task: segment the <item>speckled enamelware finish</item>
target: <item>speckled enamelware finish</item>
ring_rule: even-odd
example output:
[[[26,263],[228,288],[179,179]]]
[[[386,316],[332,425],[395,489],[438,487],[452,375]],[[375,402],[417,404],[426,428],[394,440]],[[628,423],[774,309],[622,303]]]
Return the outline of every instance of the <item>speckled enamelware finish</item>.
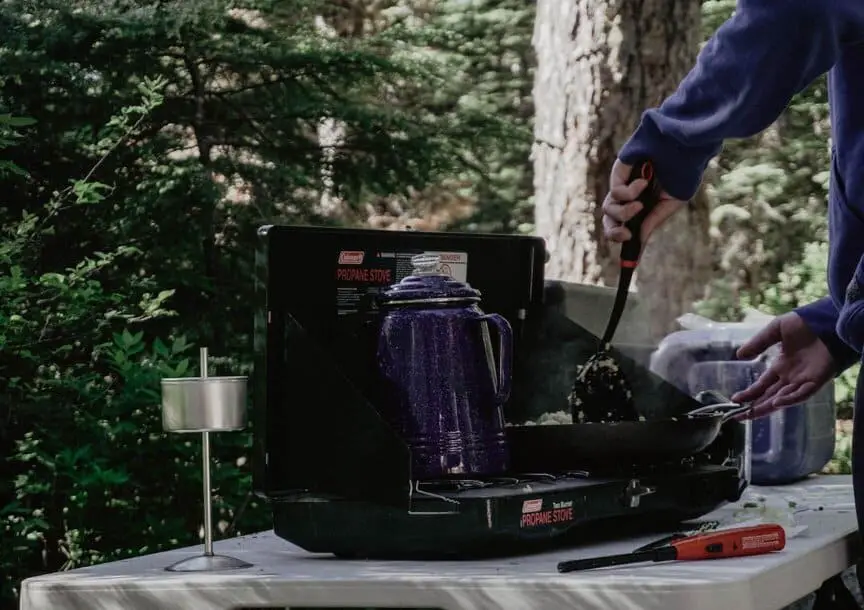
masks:
[[[382,325],[378,349],[379,367],[389,391],[385,414],[412,450],[412,478],[420,479],[459,474],[497,474],[507,470],[509,462],[502,407],[509,397],[512,362],[512,331],[507,320],[496,314],[484,314],[476,304],[480,294],[465,284],[427,269],[405,279],[386,293],[381,303],[387,310]],[[494,327],[499,340],[499,362],[494,361],[489,325]]]
[[[480,292],[463,283],[457,281],[445,275],[412,275],[393,286],[384,294],[384,300],[391,304],[407,301],[438,299],[444,298],[449,299],[457,298],[469,301],[479,301],[481,297]]]

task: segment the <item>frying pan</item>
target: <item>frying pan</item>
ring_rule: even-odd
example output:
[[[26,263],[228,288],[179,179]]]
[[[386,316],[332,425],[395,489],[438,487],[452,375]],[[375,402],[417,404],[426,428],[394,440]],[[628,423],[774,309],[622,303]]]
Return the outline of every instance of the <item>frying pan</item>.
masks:
[[[506,429],[512,462],[519,465],[537,463],[567,469],[577,469],[591,463],[608,464],[612,462],[639,463],[659,463],[692,456],[708,447],[718,436],[724,423],[749,410],[750,407],[727,403],[703,406],[679,417],[640,421],[626,421],[615,423],[588,423],[565,425],[513,426]]]

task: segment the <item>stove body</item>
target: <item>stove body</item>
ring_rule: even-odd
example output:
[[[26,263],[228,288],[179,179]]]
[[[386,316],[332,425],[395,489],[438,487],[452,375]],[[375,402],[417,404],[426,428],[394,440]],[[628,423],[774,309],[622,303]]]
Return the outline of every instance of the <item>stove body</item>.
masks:
[[[735,422],[726,423],[718,440],[702,454],[675,464],[578,466],[562,471],[513,462],[507,477],[467,477],[417,482],[411,474],[409,449],[378,414],[379,387],[374,351],[382,316],[376,305],[377,294],[409,273],[411,255],[434,251],[451,265],[451,274],[482,292],[484,311],[503,315],[514,330],[513,395],[505,409],[506,420],[516,424],[544,412],[564,409],[574,369],[560,363],[584,361],[596,346],[596,338],[563,314],[559,286],[544,281],[545,245],[534,237],[382,231],[270,226],[261,229],[256,269],[259,300],[255,334],[254,491],[271,502],[276,534],[309,551],[361,557],[428,557],[518,553],[549,545],[576,544],[598,536],[607,538],[631,529],[658,529],[700,516],[727,502],[738,500],[745,487],[745,427]],[[655,377],[625,355],[616,354],[637,396],[651,397],[640,406],[647,415],[682,413],[696,406],[692,399]]]

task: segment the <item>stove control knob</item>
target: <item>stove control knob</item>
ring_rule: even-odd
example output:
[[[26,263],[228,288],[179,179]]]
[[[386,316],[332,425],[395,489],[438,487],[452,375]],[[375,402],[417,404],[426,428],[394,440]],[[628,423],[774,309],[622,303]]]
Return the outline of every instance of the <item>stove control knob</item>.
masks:
[[[638,508],[641,502],[642,497],[653,494],[656,490],[655,488],[643,485],[637,479],[633,479],[629,483],[624,493],[624,503],[631,508]]]

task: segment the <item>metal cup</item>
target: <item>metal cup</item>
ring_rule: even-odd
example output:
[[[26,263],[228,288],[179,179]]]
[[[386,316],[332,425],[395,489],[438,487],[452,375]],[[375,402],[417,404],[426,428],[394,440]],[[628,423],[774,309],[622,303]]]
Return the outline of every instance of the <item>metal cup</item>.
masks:
[[[164,569],[173,572],[196,572],[240,569],[251,567],[249,563],[233,557],[215,554],[213,549],[210,463],[210,432],[220,432],[242,430],[246,424],[247,377],[208,377],[208,348],[201,348],[200,353],[201,376],[197,378],[168,378],[162,380],[162,418],[163,428],[166,432],[183,433],[202,433],[202,487],[204,503],[204,554],[179,561]]]
[[[166,378],[161,381],[162,391],[162,423],[164,431],[178,433],[238,431],[244,429],[246,425],[247,377],[230,377]]]

